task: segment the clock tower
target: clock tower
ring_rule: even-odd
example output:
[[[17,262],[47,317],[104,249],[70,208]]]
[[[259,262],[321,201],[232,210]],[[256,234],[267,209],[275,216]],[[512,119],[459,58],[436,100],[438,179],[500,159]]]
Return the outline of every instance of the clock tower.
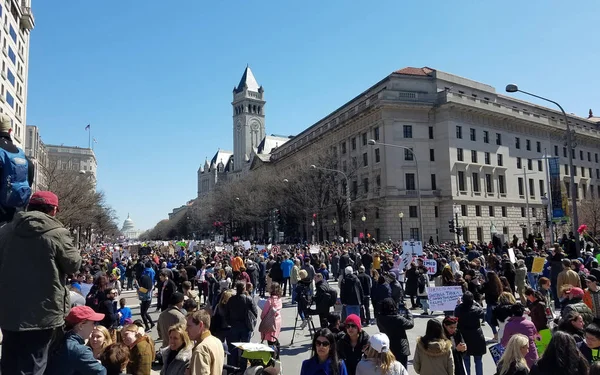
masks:
[[[254,148],[255,150],[265,136],[265,125],[264,106],[266,102],[264,99],[264,90],[257,82],[249,66],[247,66],[239,83],[233,90],[233,117],[234,161],[233,166],[234,171],[241,171],[244,165],[249,159]]]

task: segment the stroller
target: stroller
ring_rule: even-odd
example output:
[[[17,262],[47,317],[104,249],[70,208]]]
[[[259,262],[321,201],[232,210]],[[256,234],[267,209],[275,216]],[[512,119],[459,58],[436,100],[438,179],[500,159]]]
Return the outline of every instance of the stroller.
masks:
[[[242,358],[249,360],[249,365],[242,375],[282,375],[281,363],[279,359],[279,346],[277,341],[273,347],[262,344],[254,343],[231,343],[236,347],[242,350]],[[238,369],[227,366],[228,374],[241,374]]]

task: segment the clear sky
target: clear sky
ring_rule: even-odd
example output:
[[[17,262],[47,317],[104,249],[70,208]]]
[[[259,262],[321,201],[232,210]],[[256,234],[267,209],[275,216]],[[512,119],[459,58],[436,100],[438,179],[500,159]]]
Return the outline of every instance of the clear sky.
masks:
[[[600,64],[599,28],[600,0],[445,1],[416,2],[399,0],[354,1],[348,0],[304,1],[259,0],[184,1],[132,0],[80,0],[74,1],[34,0],[32,6],[36,23],[31,39],[27,124],[39,125],[44,142],[87,147],[88,137],[84,127],[91,122],[98,162],[98,184],[120,216],[120,225],[129,212],[139,229],[147,229],[197,194],[197,168],[219,148],[232,150],[232,91],[248,63],[265,91],[267,134],[295,135],[395,70],[408,66],[427,66],[489,84],[501,91],[508,82],[518,83],[521,88],[559,101],[566,110],[585,117],[591,107],[600,116],[600,94],[597,71]]]

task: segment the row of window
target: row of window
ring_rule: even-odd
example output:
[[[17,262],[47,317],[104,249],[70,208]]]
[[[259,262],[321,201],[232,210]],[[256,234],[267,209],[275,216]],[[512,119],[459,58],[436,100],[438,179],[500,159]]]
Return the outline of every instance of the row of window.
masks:
[[[587,199],[587,195],[588,187],[586,184],[581,184],[581,190],[583,197],[583,199]],[[571,193],[570,184],[569,182],[565,182],[565,189],[567,198],[571,199]],[[577,199],[581,198],[580,197],[580,193],[579,184],[575,182],[575,194]],[[594,185],[589,185],[590,196],[592,200],[593,199],[595,198],[594,187]],[[600,185],[598,185],[597,188],[597,197],[599,197],[600,199]]]
[[[491,217],[496,217],[497,210],[500,208],[500,217],[507,217],[507,206],[494,207],[496,206],[487,206],[488,216]],[[461,205],[461,217],[468,217],[469,213],[468,206],[466,205]],[[475,205],[475,217],[482,217],[482,206],[478,205]],[[536,207],[531,207],[531,217],[537,217],[538,213]],[[520,207],[521,211],[521,216],[526,218],[527,214],[526,207]]]
[[[579,150],[579,159],[583,161],[587,159],[588,163],[592,161],[591,152],[587,152],[587,158],[585,158],[586,154],[583,150]],[[470,128],[469,131],[470,141],[477,141],[477,132],[475,128]],[[463,137],[462,126],[458,125],[456,127],[456,139],[462,139]],[[532,141],[529,139],[525,139],[525,149],[528,151],[532,151]],[[521,137],[515,137],[515,149],[521,149]],[[483,142],[487,144],[489,141],[489,132],[485,130],[483,132]],[[535,142],[536,147],[535,148],[537,153],[542,153],[542,148],[540,140]],[[500,134],[496,132],[496,144],[501,145],[502,143]],[[559,146],[554,144],[554,156],[559,156]],[[594,159],[595,163],[599,163],[600,159],[598,153],[594,153]],[[571,148],[572,158],[577,160],[577,156],[575,150]],[[568,157],[567,151],[567,147],[563,147],[563,157]],[[433,139],[431,133],[432,129],[430,126],[430,139]]]
[[[475,172],[471,174],[472,191],[476,193],[481,193],[480,180],[479,173]],[[457,171],[458,185],[458,190],[461,192],[466,192],[466,177],[464,171]],[[490,174],[485,174],[484,178],[485,182],[485,189],[487,193],[494,193],[494,177]],[[506,194],[506,181],[504,175],[498,175],[498,192],[501,194]]]
[[[457,148],[457,160],[462,162],[463,160],[464,162],[464,150],[461,148]],[[475,150],[471,150],[471,162],[474,163],[478,163],[478,152]],[[489,165],[491,165],[491,154],[488,152],[484,152],[484,164]],[[498,153],[497,155],[496,153],[497,159],[497,165],[499,166],[503,166],[503,155]]]
[[[367,146],[368,144],[368,138],[369,140],[368,132],[365,132],[361,134],[362,147],[363,146]],[[376,141],[380,140],[380,136],[379,127],[376,127],[372,129],[373,135],[373,139]],[[351,150],[354,150],[353,151],[357,149],[357,137],[353,137],[350,141],[351,145]],[[346,141],[341,142],[341,150],[342,154],[346,154],[347,150]]]

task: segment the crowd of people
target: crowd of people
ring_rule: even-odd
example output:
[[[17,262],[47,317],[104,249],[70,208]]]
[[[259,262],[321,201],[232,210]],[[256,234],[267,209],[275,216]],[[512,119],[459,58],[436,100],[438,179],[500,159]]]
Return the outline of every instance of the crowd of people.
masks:
[[[154,247],[141,254],[124,254],[118,246],[100,246],[82,251],[74,247],[70,234],[55,218],[59,199],[50,192],[33,193],[26,211],[15,213],[15,219],[0,229],[0,298],[7,302],[0,311],[0,325],[3,335],[1,369],[5,374],[118,374],[147,375],[158,366],[165,375],[202,374],[220,375],[224,369],[243,372],[250,363],[238,343],[262,342],[279,354],[281,325],[292,326],[293,321],[283,321],[283,308],[296,308],[300,331],[308,328],[312,336],[311,357],[302,363],[301,374],[406,374],[411,357],[414,371],[421,375],[546,374],[598,374],[600,363],[600,267],[590,244],[567,235],[549,249],[531,236],[526,241],[501,244],[496,239],[488,244],[427,244],[422,254],[411,258],[395,243],[323,244],[317,251],[306,245],[255,247],[236,246],[225,250],[207,244],[165,253]],[[459,287],[463,295],[449,311],[436,311],[428,296],[433,287]],[[122,295],[124,290],[135,290],[139,301],[139,319]],[[410,342],[406,332],[415,328],[415,318],[428,319],[416,342]],[[483,355],[496,352],[496,369],[484,368]],[[276,355],[264,364],[277,374],[281,370]],[[544,265],[541,272],[532,273],[533,263],[541,257]],[[159,316],[156,320],[148,313],[154,302]],[[483,327],[488,325],[494,337],[485,338]],[[366,327],[375,326],[377,333],[369,336]],[[151,339],[155,326],[159,341]],[[22,277],[23,270],[36,277]],[[425,267],[434,261],[437,268]]]

